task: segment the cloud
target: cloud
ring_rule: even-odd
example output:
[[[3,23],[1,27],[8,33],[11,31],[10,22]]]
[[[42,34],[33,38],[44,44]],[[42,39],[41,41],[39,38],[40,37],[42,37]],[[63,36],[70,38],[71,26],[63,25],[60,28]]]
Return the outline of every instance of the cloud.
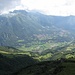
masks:
[[[74,9],[75,5],[75,0],[21,0],[22,4],[28,7],[29,10],[40,10],[47,14],[54,15],[60,15],[64,16],[69,15],[75,15],[75,7]]]
[[[0,0],[0,13],[9,11],[10,10],[18,9],[16,10],[21,9],[25,10],[23,9],[27,10],[25,9],[32,10],[41,10],[39,11],[46,13],[44,14],[55,15],[60,15],[64,16],[69,15],[75,15],[75,7],[74,9],[75,5],[75,0]]]
[[[14,8],[19,5],[20,5],[21,1],[22,0],[0,0],[0,13],[2,13],[4,11],[8,11]]]

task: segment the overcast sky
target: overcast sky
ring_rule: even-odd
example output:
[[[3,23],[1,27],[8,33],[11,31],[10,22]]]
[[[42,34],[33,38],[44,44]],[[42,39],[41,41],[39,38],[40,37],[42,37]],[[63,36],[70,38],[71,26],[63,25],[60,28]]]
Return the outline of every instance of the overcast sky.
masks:
[[[43,11],[45,13],[51,15],[60,15],[64,16],[71,15],[75,15],[75,0],[0,0],[0,12],[3,12],[4,10],[4,12],[8,10],[17,9],[22,9],[35,10]]]

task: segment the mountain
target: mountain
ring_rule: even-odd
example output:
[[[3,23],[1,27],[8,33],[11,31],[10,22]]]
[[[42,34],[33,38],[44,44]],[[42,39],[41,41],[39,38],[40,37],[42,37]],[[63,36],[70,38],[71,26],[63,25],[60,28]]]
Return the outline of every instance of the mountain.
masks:
[[[41,41],[39,42],[43,41],[43,42],[48,40],[54,42],[66,42],[64,41],[68,42],[71,41],[74,37],[75,36],[74,33],[73,28],[74,30],[74,16],[63,17],[51,16],[45,15],[37,12],[33,13],[35,12],[28,12],[24,10],[16,10],[12,12],[11,12],[8,14],[0,15],[0,46],[6,46],[17,47],[27,45],[27,47],[29,43],[32,44],[34,42]]]
[[[7,14],[0,15],[0,75],[68,75],[75,75],[74,67],[75,59],[75,28],[75,16],[55,16],[47,15],[37,12],[32,11],[18,10],[14,10],[14,11]],[[71,72],[69,73],[68,74],[68,69]]]

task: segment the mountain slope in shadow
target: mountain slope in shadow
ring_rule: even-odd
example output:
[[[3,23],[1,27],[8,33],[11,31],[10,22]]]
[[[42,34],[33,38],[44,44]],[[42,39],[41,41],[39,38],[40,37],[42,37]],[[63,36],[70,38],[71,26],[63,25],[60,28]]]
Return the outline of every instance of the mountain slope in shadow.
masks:
[[[8,55],[4,54],[6,55],[0,54],[0,75],[12,75],[13,73],[18,71],[23,68],[35,63],[35,61],[30,57],[26,55],[22,55],[18,54],[15,55],[11,54],[6,54]]]
[[[61,59],[62,60],[52,61],[45,61],[32,66],[25,68],[20,71],[14,74],[17,75],[75,75],[75,61],[71,60]]]

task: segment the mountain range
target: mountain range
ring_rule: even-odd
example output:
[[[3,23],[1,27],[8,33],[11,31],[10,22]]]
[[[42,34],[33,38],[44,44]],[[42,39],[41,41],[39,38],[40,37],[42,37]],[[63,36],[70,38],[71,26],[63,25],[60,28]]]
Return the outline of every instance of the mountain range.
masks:
[[[67,17],[59,16],[53,16],[42,14],[38,12],[28,12],[24,10],[13,10],[15,11],[8,13],[10,14],[6,14],[0,15],[0,46],[9,46],[14,47],[23,46],[25,44],[32,43],[34,40],[34,42],[38,41],[51,40],[54,42],[56,41],[57,42],[64,42],[64,41],[68,42],[74,39],[75,37],[74,31],[75,29],[74,30],[75,24],[74,26],[75,22],[75,16],[65,16]]]
[[[8,14],[4,14],[0,15],[0,75],[75,75],[75,16],[55,16],[43,14],[39,12],[34,11],[16,10],[12,11],[14,12],[9,12]]]

